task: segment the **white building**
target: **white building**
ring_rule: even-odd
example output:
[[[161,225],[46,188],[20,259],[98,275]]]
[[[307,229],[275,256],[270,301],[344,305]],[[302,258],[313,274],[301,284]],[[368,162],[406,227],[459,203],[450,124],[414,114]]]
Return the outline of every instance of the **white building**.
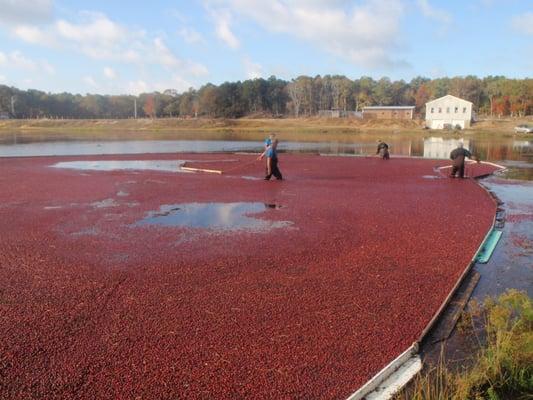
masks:
[[[473,103],[470,102],[451,95],[446,95],[446,96],[430,101],[426,103],[426,125],[428,128],[435,129],[454,128],[459,127],[462,129],[470,127],[472,116],[472,109]]]

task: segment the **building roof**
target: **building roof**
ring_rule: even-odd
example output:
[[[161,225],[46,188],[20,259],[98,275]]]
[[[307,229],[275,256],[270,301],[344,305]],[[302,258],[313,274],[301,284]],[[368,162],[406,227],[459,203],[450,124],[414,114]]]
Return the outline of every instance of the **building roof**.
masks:
[[[450,98],[461,101],[466,102],[472,104],[474,104],[473,103],[467,100],[448,94],[448,95],[443,96],[441,97],[427,102],[426,105],[432,103],[446,98]]]
[[[410,110],[415,108],[415,106],[367,106],[363,107],[363,110],[378,110],[382,109],[389,110],[395,110],[399,109],[404,110]]]

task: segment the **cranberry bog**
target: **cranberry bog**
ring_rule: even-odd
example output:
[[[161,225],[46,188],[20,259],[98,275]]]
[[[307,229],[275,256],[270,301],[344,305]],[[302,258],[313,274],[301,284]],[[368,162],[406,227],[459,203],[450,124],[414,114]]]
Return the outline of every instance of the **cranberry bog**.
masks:
[[[128,156],[54,157],[0,159],[0,398],[9,399],[135,398],[139,399],[282,398],[345,399],[411,345],[425,329],[471,261],[492,225],[496,207],[494,201],[473,179],[443,179],[436,160],[281,155],[280,165],[285,181],[262,181],[264,165],[253,156],[233,154],[132,155]],[[154,160],[170,168],[120,169],[121,162],[147,162]],[[176,172],[182,162],[199,169],[224,170],[223,174]],[[86,161],[93,166],[82,169],[53,167],[60,163]],[[473,164],[466,169],[469,175],[483,175],[493,167]],[[107,162],[108,170],[97,170],[98,162]]]

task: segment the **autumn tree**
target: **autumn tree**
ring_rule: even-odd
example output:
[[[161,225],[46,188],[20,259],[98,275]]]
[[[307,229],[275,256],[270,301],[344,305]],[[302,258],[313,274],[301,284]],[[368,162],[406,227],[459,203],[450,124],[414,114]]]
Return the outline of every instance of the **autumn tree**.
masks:
[[[151,118],[155,118],[155,105],[154,96],[150,94],[145,97],[143,108],[145,115]]]
[[[428,89],[426,85],[422,84],[423,85],[420,85],[416,93],[415,98],[415,108],[417,112],[421,112],[424,108],[426,103],[430,100],[431,97]]]

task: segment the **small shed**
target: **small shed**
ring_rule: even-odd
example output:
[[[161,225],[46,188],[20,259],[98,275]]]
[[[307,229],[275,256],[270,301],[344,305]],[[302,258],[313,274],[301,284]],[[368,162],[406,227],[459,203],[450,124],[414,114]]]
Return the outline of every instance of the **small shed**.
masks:
[[[323,110],[319,110],[319,115],[320,117],[331,118],[341,118],[342,116],[342,111],[339,109],[328,109],[330,110],[325,109]]]
[[[413,118],[415,106],[369,106],[367,107],[363,107],[363,119],[397,119],[412,120]]]
[[[354,111],[336,109],[332,109],[328,110],[324,109],[325,110],[319,110],[318,113],[319,117],[328,118],[361,118],[361,113]]]
[[[472,111],[473,103],[469,101],[451,95],[447,95],[426,103],[426,127],[433,129],[453,129],[458,128],[462,129],[470,127],[472,119]]]
[[[0,111],[0,120],[5,120],[10,119],[10,114],[8,112]]]

